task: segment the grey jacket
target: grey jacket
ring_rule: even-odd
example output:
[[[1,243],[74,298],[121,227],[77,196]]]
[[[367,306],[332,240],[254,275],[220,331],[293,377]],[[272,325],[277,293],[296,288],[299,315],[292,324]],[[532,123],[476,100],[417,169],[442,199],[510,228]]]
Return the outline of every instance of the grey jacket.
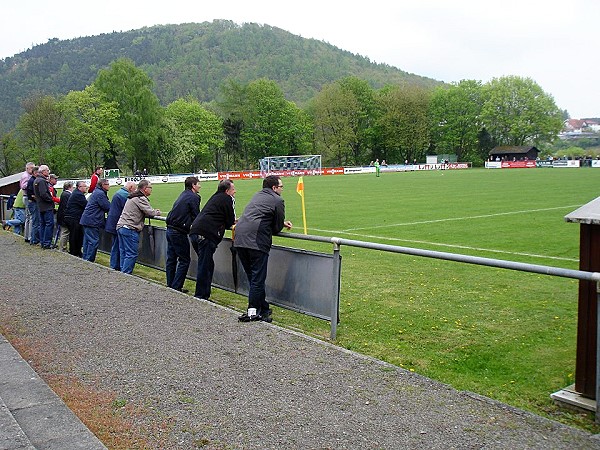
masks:
[[[253,249],[268,253],[272,244],[272,236],[279,233],[283,229],[285,217],[285,209],[284,200],[271,189],[265,188],[256,193],[246,207],[235,228],[235,235],[234,246]]]
[[[153,217],[158,215],[158,211],[152,208],[147,197],[138,191],[131,194],[130,195],[126,202],[116,227],[118,229],[124,226],[137,232],[141,232],[144,226],[144,221],[146,217]]]

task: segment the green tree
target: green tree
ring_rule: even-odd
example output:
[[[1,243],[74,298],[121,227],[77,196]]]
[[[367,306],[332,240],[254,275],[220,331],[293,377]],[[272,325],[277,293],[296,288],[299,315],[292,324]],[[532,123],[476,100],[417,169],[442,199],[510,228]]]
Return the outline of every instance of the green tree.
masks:
[[[3,134],[0,138],[0,176],[3,177],[8,176],[22,170],[23,166],[23,161],[26,159],[20,147],[14,131]]]
[[[343,90],[351,94],[357,100],[358,109],[353,112],[354,135],[356,136],[356,140],[350,143],[353,164],[359,164],[364,163],[369,154],[370,142],[372,141],[373,125],[376,112],[375,93],[367,81],[354,76],[349,76],[338,81]]]
[[[123,140],[119,143],[112,143],[113,151],[120,155],[122,151],[128,159],[132,171],[138,168],[149,168],[156,172],[160,170],[158,153],[159,129],[161,122],[161,111],[158,99],[152,90],[153,83],[149,76],[142,70],[136,67],[134,63],[128,59],[121,58],[112,63],[108,69],[100,70],[94,84],[105,96],[108,100],[116,103],[119,115],[118,122],[118,131]]]
[[[69,153],[75,161],[80,161],[80,165],[87,168],[86,173],[91,173],[96,166],[102,165],[106,159],[105,153],[110,151],[112,145],[120,143],[121,139],[117,132],[118,112],[116,102],[107,101],[102,93],[92,84],[81,91],[72,91],[62,100],[67,127],[67,136],[65,144],[65,151]]]
[[[50,164],[46,153],[54,146],[58,145],[64,136],[65,128],[65,124],[62,110],[59,103],[55,97],[47,95],[35,94],[25,99],[22,105],[25,112],[21,117],[17,126],[22,145],[27,149],[27,153],[26,157],[35,161],[39,164]]]
[[[223,131],[221,118],[214,113],[202,107],[198,101],[193,99],[179,99],[167,106],[165,110],[164,123],[168,131],[161,156],[166,166],[171,161],[194,172],[212,163],[217,166],[214,157],[223,146]]]
[[[551,96],[543,91],[540,86],[531,79],[514,76],[508,76],[500,78],[495,78],[485,84],[483,90],[484,102],[482,110],[482,122],[497,145],[508,145],[519,146],[529,144],[538,145],[544,142],[552,142],[561,130],[563,122],[562,115]]]
[[[475,156],[479,159],[480,155],[479,148],[479,134],[482,130],[481,115],[483,104],[481,82],[474,80],[463,80],[449,86],[441,86],[436,88],[433,93],[430,105],[429,114],[431,126],[431,140],[436,149],[438,154],[446,153],[451,154],[456,154],[459,162]]]
[[[266,156],[289,155],[293,151],[303,147],[308,137],[303,134],[303,130],[298,121],[300,116],[295,105],[286,100],[281,89],[273,80],[259,79],[248,84],[246,88],[246,102],[244,106],[243,118],[244,126],[241,133],[243,145],[248,149],[248,153],[253,162]]]
[[[243,146],[241,134],[244,126],[243,118],[244,106],[246,103],[246,90],[244,85],[232,79],[229,79],[222,83],[219,90],[219,95],[215,103],[216,107],[223,119],[223,127],[225,139],[222,162],[229,171],[233,167],[249,167],[249,163],[247,149]]]
[[[430,95],[428,90],[414,86],[390,86],[380,90],[376,95],[379,111],[375,123],[374,141],[377,145],[378,152],[374,152],[374,157],[386,159],[386,161],[423,160],[429,143],[429,124],[427,115]]]
[[[369,144],[372,138],[372,120],[376,111],[375,106],[374,93],[367,82],[354,77],[348,77],[334,83],[325,85],[313,101],[311,108],[314,120],[315,138],[317,150],[324,154],[326,162],[338,165],[363,163],[368,154]]]

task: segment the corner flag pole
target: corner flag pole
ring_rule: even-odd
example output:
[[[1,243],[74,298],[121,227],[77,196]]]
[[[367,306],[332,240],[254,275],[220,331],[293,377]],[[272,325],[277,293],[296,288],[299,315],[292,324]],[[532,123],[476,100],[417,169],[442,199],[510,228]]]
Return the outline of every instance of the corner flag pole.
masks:
[[[301,197],[302,210],[303,222],[304,230],[304,234],[307,235],[306,213],[305,209],[305,205],[304,188],[303,177],[301,176],[298,180],[296,191]]]

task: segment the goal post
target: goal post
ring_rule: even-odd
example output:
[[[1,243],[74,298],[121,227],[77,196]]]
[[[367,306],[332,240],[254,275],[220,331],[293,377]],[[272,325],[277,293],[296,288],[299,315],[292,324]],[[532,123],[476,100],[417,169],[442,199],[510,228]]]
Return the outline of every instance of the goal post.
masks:
[[[314,175],[321,174],[322,165],[321,164],[321,155],[296,155],[292,156],[278,156],[266,157],[259,160],[259,165],[262,178],[273,172],[290,171],[309,171]]]

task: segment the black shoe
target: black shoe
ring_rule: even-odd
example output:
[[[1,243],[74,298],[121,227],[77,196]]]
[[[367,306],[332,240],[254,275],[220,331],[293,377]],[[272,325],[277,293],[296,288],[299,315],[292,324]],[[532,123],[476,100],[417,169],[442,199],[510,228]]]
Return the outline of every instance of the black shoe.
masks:
[[[259,313],[260,319],[258,320],[264,321],[270,323],[272,322],[272,310],[270,309],[265,310],[267,311],[262,311]]]
[[[182,288],[181,291],[183,293],[189,293],[189,290],[184,288]]]
[[[261,315],[257,315],[259,314],[249,316],[247,313],[245,313],[238,317],[238,321],[242,322],[246,322],[259,321],[263,320],[263,317]]]

